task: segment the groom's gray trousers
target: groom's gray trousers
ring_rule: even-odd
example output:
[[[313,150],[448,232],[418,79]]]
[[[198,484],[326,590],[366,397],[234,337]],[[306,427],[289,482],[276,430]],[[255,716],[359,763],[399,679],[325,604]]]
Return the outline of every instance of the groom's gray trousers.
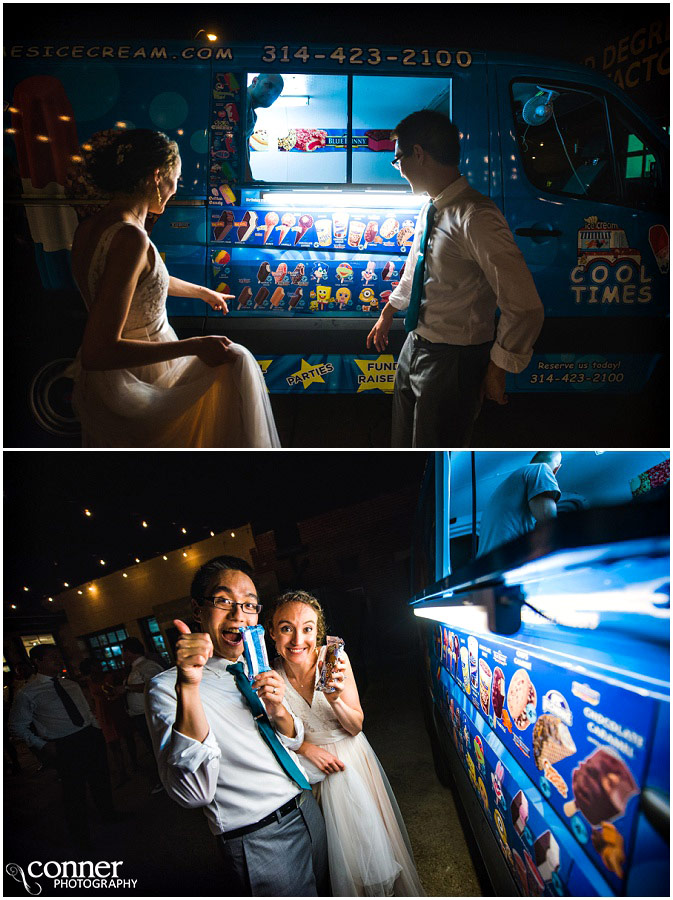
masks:
[[[244,835],[237,835],[235,831],[218,836],[218,846],[226,867],[221,891],[223,896],[289,896],[294,897],[329,896],[329,884],[326,835],[323,817],[311,791],[304,790],[297,797],[297,807],[283,814],[276,812],[276,820]]]

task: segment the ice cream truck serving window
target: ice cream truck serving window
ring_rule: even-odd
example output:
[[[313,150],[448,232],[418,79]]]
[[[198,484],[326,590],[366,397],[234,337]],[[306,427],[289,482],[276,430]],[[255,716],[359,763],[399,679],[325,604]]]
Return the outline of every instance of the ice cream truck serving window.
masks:
[[[400,120],[413,111],[425,107],[451,114],[451,80],[445,77],[352,76],[299,73],[284,73],[280,82],[278,74],[252,73],[247,74],[247,132],[249,167],[246,180],[278,183],[401,185],[399,174],[390,166],[395,142],[390,139],[390,133]],[[263,84],[269,82],[266,94]]]
[[[527,176],[534,186],[548,193],[575,196],[590,200],[653,210],[665,208],[666,199],[663,187],[663,160],[648,139],[644,137],[642,128],[621,105],[599,93],[557,83],[519,81],[511,83],[511,94],[518,149]]]

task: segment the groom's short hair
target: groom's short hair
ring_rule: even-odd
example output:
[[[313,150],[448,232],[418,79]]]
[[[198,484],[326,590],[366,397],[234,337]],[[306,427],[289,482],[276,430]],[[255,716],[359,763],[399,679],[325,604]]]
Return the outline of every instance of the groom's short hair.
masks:
[[[214,577],[220,572],[226,570],[239,571],[253,579],[253,570],[249,563],[240,557],[221,555],[210,560],[199,568],[194,577],[191,586],[191,596],[197,603],[202,603],[205,598],[205,594]]]

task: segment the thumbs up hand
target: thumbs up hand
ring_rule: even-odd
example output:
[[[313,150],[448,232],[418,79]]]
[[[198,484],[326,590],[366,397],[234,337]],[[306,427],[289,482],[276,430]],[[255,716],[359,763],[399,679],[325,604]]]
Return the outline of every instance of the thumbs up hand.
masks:
[[[192,633],[186,623],[176,618],[173,623],[181,635],[176,645],[176,663],[178,671],[178,684],[189,685],[197,685],[201,682],[204,666],[209,658],[213,657],[213,646],[211,638],[207,633]]]

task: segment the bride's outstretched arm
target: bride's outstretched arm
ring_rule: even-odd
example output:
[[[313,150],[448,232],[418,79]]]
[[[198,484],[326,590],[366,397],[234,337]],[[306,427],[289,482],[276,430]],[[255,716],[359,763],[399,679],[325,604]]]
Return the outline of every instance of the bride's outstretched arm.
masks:
[[[325,692],[324,696],[328,700],[342,727],[352,735],[356,735],[362,730],[364,715],[360,704],[358,692],[349,658],[344,654],[343,659],[336,664],[333,676],[328,685],[335,689],[330,693]]]
[[[148,242],[147,234],[130,225],[119,230],[112,240],[96,297],[90,308],[81,351],[81,363],[85,370],[111,370],[146,365],[192,355],[196,355],[210,367],[226,363],[231,357],[228,347],[231,342],[224,336],[196,337],[178,341],[156,342],[123,339],[122,334],[137,283],[146,263]]]
[[[169,296],[194,298],[202,300],[216,310],[221,310],[225,315],[228,311],[228,306],[226,301],[234,299],[235,295],[221,293],[213,290],[207,287],[195,284],[179,279],[174,276],[169,276]]]

